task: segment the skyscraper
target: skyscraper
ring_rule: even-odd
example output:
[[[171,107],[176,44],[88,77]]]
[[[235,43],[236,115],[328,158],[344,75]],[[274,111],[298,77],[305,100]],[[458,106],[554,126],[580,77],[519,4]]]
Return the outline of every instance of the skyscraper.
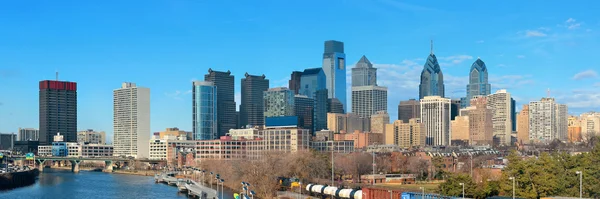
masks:
[[[113,108],[114,146],[114,156],[131,156],[137,158],[149,158],[150,122],[150,89],[148,88],[137,87],[135,83],[123,83],[121,88],[113,91]]]
[[[242,78],[241,83],[241,94],[240,117],[240,122],[241,126],[251,125],[252,126],[260,126],[264,125],[263,106],[264,106],[263,99],[263,92],[269,90],[269,81],[264,74],[262,76],[258,76],[250,75],[246,73],[244,78]]]
[[[39,131],[38,129],[28,128],[19,128],[18,131],[17,141],[38,141],[39,139]]]
[[[372,63],[363,55],[352,70],[352,85],[353,87],[358,86],[366,86],[377,85],[377,78],[376,73],[377,69],[373,67]]]
[[[420,118],[421,114],[420,113],[420,103],[419,101],[414,99],[409,99],[411,100],[401,101],[400,102],[398,106],[398,120],[402,120],[404,123],[408,123],[411,118]]]
[[[290,85],[288,86],[290,90],[294,91],[294,94],[299,94],[299,92],[301,85],[301,77],[303,73],[304,72],[298,71],[294,71],[291,73],[291,77],[288,83]]]
[[[525,104],[517,116],[517,141],[521,143],[528,144],[529,142],[529,105]]]
[[[313,129],[310,131],[313,132],[327,128],[327,109],[328,93],[326,87],[326,76],[322,68],[313,68],[309,69],[305,69],[302,73],[300,80],[300,85],[299,94],[307,97],[313,99],[314,104],[313,106],[314,110],[312,111],[313,115]]]
[[[568,123],[567,106],[555,102],[554,98],[543,98],[539,101],[533,101],[529,103],[529,140],[536,142],[545,142],[549,143],[555,139],[566,141],[566,136],[568,129]]]
[[[209,140],[218,139],[218,124],[217,117],[218,109],[217,104],[218,100],[217,95],[217,88],[212,82],[202,81],[193,81],[192,93],[193,115],[193,128],[192,132],[194,140]]]
[[[53,137],[59,133],[64,136],[66,142],[77,142],[77,84],[73,82],[45,80],[39,82],[39,145],[50,145],[53,141]]]
[[[330,98],[329,100],[328,98],[327,109],[327,113],[344,113],[343,106],[343,104],[336,98]]]
[[[469,128],[469,134],[470,141],[468,142],[472,145],[493,145],[493,110],[489,106],[487,97],[483,96],[474,96],[474,98],[471,98],[470,102],[472,109],[468,110]]]
[[[445,95],[445,90],[443,79],[443,74],[440,67],[436,57],[433,51],[433,41],[431,47],[431,51],[424,66],[421,76],[419,88],[419,95],[420,99],[424,99],[425,96],[439,96],[443,98]]]
[[[346,90],[346,67],[344,49],[344,43],[339,41],[329,40],[324,43],[323,63],[322,68],[326,77],[326,88],[328,91],[328,98],[338,98],[343,105],[345,111],[347,109]]]
[[[502,89],[497,91],[494,94],[488,95],[488,105],[493,111],[492,117],[493,127],[493,136],[500,141],[499,145],[507,146],[511,146],[512,122],[513,121],[511,95],[506,90]]]
[[[295,116],[295,97],[292,91],[284,87],[280,87],[276,88],[271,88],[264,92],[264,117],[274,117],[291,116]]]
[[[451,120],[454,120],[457,115],[458,117],[459,113],[460,108],[461,110],[462,99],[452,99],[451,102]]]
[[[352,68],[352,112],[357,114],[362,117],[369,118],[378,111],[387,111],[387,88],[383,87],[377,86],[376,70],[367,58],[363,55],[354,68]]]
[[[314,99],[308,97],[304,95],[295,95],[295,113],[297,117],[298,115],[298,127],[304,129],[308,129],[312,132],[315,132],[315,128],[313,123],[314,121],[313,116],[314,118],[314,106],[315,104]]]
[[[230,71],[224,72],[219,71],[215,71],[209,68],[208,72],[205,76],[204,81],[208,81],[212,82],[217,88],[217,117],[218,121],[217,132],[218,132],[217,137],[223,136],[227,134],[230,129],[236,129],[236,105],[234,93],[235,86],[234,83],[234,77]]]
[[[421,116],[421,120],[424,125],[424,131],[426,135],[425,144],[431,146],[451,146],[450,117],[451,116],[450,109],[450,99],[439,97],[441,96],[427,96],[420,100]]]
[[[470,99],[474,96],[482,95],[480,96],[486,96],[490,94],[491,90],[491,86],[488,82],[488,73],[487,68],[484,62],[479,58],[472,64],[470,69],[469,78],[469,83],[466,88],[467,92],[467,107],[470,103]]]

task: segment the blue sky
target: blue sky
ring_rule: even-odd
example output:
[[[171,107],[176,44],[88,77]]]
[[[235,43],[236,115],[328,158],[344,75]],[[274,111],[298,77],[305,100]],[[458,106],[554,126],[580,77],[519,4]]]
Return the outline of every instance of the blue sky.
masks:
[[[87,1],[5,1],[0,4],[0,132],[16,132],[19,127],[38,127],[38,81],[55,78],[55,71],[60,71],[59,79],[78,82],[78,128],[101,130],[112,134],[112,91],[126,80],[151,89],[151,129],[156,132],[172,126],[191,131],[191,80],[203,78],[209,67],[218,70],[231,70],[236,77],[236,92],[239,96],[240,80],[244,73],[265,74],[273,86],[286,86],[291,71],[320,66],[324,41],[332,39],[344,41],[349,69],[364,54],[378,67],[379,84],[389,87],[388,107],[392,119],[396,118],[398,101],[418,97],[418,77],[430,49],[430,40],[434,39],[434,50],[439,59],[444,75],[447,94],[454,98],[464,96],[469,67],[479,56],[487,64],[493,91],[504,88],[513,94],[519,105],[546,96],[547,91],[561,103],[567,103],[572,114],[600,109],[600,87],[598,54],[600,21],[594,9],[600,6],[598,1],[580,1],[567,3],[560,1],[444,1],[351,0],[259,1],[102,1],[98,4]]]

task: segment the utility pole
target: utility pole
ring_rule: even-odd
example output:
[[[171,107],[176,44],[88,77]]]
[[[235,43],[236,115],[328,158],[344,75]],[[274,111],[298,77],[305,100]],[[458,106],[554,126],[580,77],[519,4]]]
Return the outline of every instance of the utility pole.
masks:
[[[331,142],[331,162],[332,166],[331,175],[332,175],[331,180],[331,186],[334,186],[334,176],[335,178],[334,169],[334,148],[333,144],[334,145],[333,141],[329,141]]]
[[[375,180],[375,165],[376,167],[375,160],[375,149],[374,148],[372,154],[373,158],[373,162],[372,164],[373,170],[372,183],[374,186],[375,182],[374,184]],[[375,147],[377,143],[374,143],[374,145]]]

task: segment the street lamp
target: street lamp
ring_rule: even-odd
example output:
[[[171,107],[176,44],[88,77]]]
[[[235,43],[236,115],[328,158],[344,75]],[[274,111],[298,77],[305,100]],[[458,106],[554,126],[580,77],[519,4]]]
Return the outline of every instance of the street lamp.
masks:
[[[513,191],[512,195],[512,198],[515,199],[515,178],[513,177],[509,177],[509,180],[512,180],[512,193]]]
[[[576,174],[578,174],[580,178],[580,198],[582,198],[582,174],[584,174],[580,171],[576,171]]]
[[[212,172],[210,172],[210,181],[211,179],[210,184],[212,190],[212,177],[214,173]]]
[[[462,198],[464,199],[465,198],[464,189],[464,185],[466,184],[462,183],[458,183],[462,186]]]
[[[221,184],[221,198],[224,198],[224,186],[223,188],[224,184],[224,180],[222,179],[219,180]]]
[[[205,175],[206,171],[204,170],[200,171],[202,172],[202,175],[203,179],[202,184],[205,185]]]
[[[422,191],[422,197],[420,198],[424,199],[425,197],[425,191],[424,187],[419,187]]]
[[[219,186],[218,187],[220,178],[218,175],[215,177],[216,185],[216,191],[217,197],[219,192],[218,188]]]
[[[250,191],[251,198],[253,199],[253,197],[255,194],[255,192],[254,191]]]

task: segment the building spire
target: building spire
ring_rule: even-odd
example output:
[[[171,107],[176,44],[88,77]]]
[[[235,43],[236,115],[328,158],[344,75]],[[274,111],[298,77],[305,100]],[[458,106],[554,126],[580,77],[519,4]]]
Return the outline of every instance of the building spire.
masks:
[[[431,52],[429,53],[434,54],[433,47],[433,40],[431,40]]]
[[[58,81],[58,69],[56,72],[56,81]]]

